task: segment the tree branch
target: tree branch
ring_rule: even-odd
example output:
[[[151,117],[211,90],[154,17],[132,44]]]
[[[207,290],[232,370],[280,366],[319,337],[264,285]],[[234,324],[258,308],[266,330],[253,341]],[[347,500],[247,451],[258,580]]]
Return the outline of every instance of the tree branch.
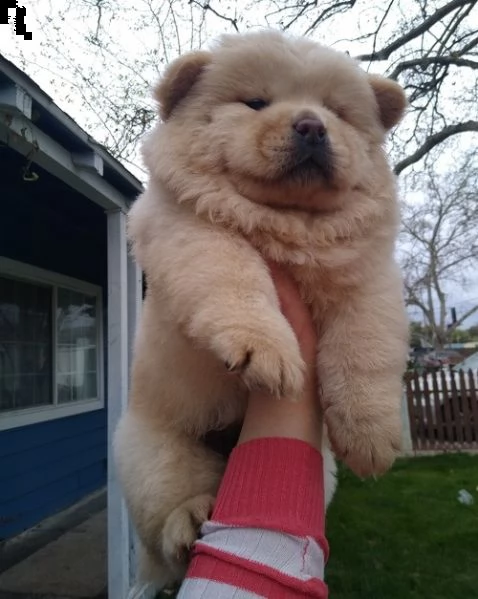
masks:
[[[454,329],[458,328],[464,321],[478,311],[478,305],[475,305],[475,306],[466,312],[454,323],[453,328]]]
[[[209,11],[219,18],[228,22],[232,25],[235,30],[239,33],[239,29],[237,19],[235,18],[228,17],[220,13],[211,7],[210,3],[206,2],[205,4],[201,4],[198,0],[189,0],[189,4],[194,4],[201,8],[204,12]]]
[[[478,132],[478,121],[470,120],[469,121],[452,125],[445,126],[442,130],[429,136],[423,144],[411,155],[397,163],[394,168],[395,175],[399,175],[404,170],[421,159],[432,149],[453,135],[465,132]]]
[[[283,30],[291,29],[300,19],[304,18],[307,27],[302,35],[307,35],[317,27],[322,25],[329,19],[337,15],[348,11],[355,5],[357,0],[343,0],[338,2],[335,0],[321,0],[320,5],[321,12],[315,18],[316,11],[319,7],[319,0],[313,0],[308,1],[300,0],[293,2],[289,2],[289,0],[271,2],[276,8],[265,15],[267,24],[270,22],[270,17],[275,17],[286,13],[285,22],[280,17],[280,28]],[[260,4],[262,0],[256,0],[256,5]],[[266,5],[270,2],[264,2]]]
[[[431,322],[431,313],[429,308],[420,300],[411,286],[405,284],[405,289],[407,297],[405,299],[405,303],[409,306],[415,306],[422,310],[423,313],[429,322]]]
[[[373,35],[373,40],[372,53],[373,55],[376,51],[377,41],[379,33],[392,7],[395,1],[396,0],[391,0],[383,14],[381,19],[378,25],[375,30],[375,32]]]
[[[288,23],[282,26],[284,30],[291,28],[294,23],[299,20],[308,9],[312,7],[317,5],[317,0],[312,1],[304,3],[300,8],[300,9]],[[284,11],[287,7],[283,7],[276,10],[270,13],[266,14],[266,21],[269,22],[268,20],[270,16],[278,14]],[[295,8],[299,8],[298,4]]]
[[[306,36],[310,33],[316,28],[318,24],[325,21],[330,17],[350,9],[356,4],[356,0],[348,0],[341,2],[334,2],[328,7],[322,11],[319,15],[307,29],[304,34]]]
[[[391,54],[409,42],[425,33],[432,27],[453,11],[469,4],[473,4],[473,0],[453,0],[439,9],[419,25],[413,28],[404,35],[398,38],[380,50],[357,56],[356,59],[360,61],[380,61],[387,60]]]
[[[467,53],[478,45],[478,37],[474,37],[472,40],[461,49],[459,55],[462,56],[466,55]],[[464,37],[459,41],[463,41]],[[469,33],[468,36],[470,35]]]
[[[436,57],[421,58],[412,60],[404,61],[398,65],[388,77],[395,80],[404,71],[415,66],[422,67],[424,71],[429,65],[453,65],[461,67],[466,67],[474,69],[478,69],[478,62],[467,59],[459,58],[451,56],[434,56]]]

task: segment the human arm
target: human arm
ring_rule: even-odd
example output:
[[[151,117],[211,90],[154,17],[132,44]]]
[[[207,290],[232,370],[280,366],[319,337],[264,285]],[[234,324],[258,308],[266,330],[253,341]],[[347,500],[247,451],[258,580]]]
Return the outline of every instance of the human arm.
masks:
[[[323,581],[324,567],[328,552],[324,531],[325,524],[322,456],[319,452],[322,424],[317,395],[315,356],[317,339],[310,316],[291,280],[279,269],[271,265],[273,276],[283,312],[296,334],[306,366],[305,384],[300,401],[279,400],[264,391],[252,391],[238,444],[230,458],[212,516],[203,526],[201,540],[196,543],[191,564],[178,598],[214,597],[218,599],[264,597],[276,599],[289,598],[327,598],[327,588]]]

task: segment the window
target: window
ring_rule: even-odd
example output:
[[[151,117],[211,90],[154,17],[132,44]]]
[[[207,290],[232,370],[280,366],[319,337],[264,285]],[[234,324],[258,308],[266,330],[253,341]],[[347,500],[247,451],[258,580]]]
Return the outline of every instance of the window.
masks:
[[[101,289],[97,287],[9,260],[0,257],[0,430],[73,414],[103,407],[102,365]]]

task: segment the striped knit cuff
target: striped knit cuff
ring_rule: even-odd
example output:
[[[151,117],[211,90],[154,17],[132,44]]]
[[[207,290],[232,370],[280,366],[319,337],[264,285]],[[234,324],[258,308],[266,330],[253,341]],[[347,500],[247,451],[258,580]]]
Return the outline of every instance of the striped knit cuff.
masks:
[[[328,589],[323,581],[313,578],[302,580],[272,569],[227,555],[221,551],[204,550],[204,548],[198,548],[196,553],[193,557],[187,576],[180,593],[178,599],[189,597],[252,599],[328,599]]]
[[[213,514],[211,520],[230,526],[252,527],[279,531],[302,537],[313,537],[322,547],[326,561],[328,556],[328,547],[324,532],[325,528],[324,483],[322,455],[304,441],[286,438],[264,438],[247,442],[236,447],[232,453],[221,485]]]

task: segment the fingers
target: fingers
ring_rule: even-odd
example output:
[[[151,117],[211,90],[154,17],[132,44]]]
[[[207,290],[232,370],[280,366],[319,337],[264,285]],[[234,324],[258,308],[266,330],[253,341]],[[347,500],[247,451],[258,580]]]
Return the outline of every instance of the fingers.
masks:
[[[317,346],[317,339],[316,328],[308,307],[302,299],[299,292],[297,285],[290,274],[282,267],[276,263],[272,262],[268,262],[268,264],[278,296],[282,312],[289,322],[295,333],[299,343],[304,360],[308,363],[315,361]]]

